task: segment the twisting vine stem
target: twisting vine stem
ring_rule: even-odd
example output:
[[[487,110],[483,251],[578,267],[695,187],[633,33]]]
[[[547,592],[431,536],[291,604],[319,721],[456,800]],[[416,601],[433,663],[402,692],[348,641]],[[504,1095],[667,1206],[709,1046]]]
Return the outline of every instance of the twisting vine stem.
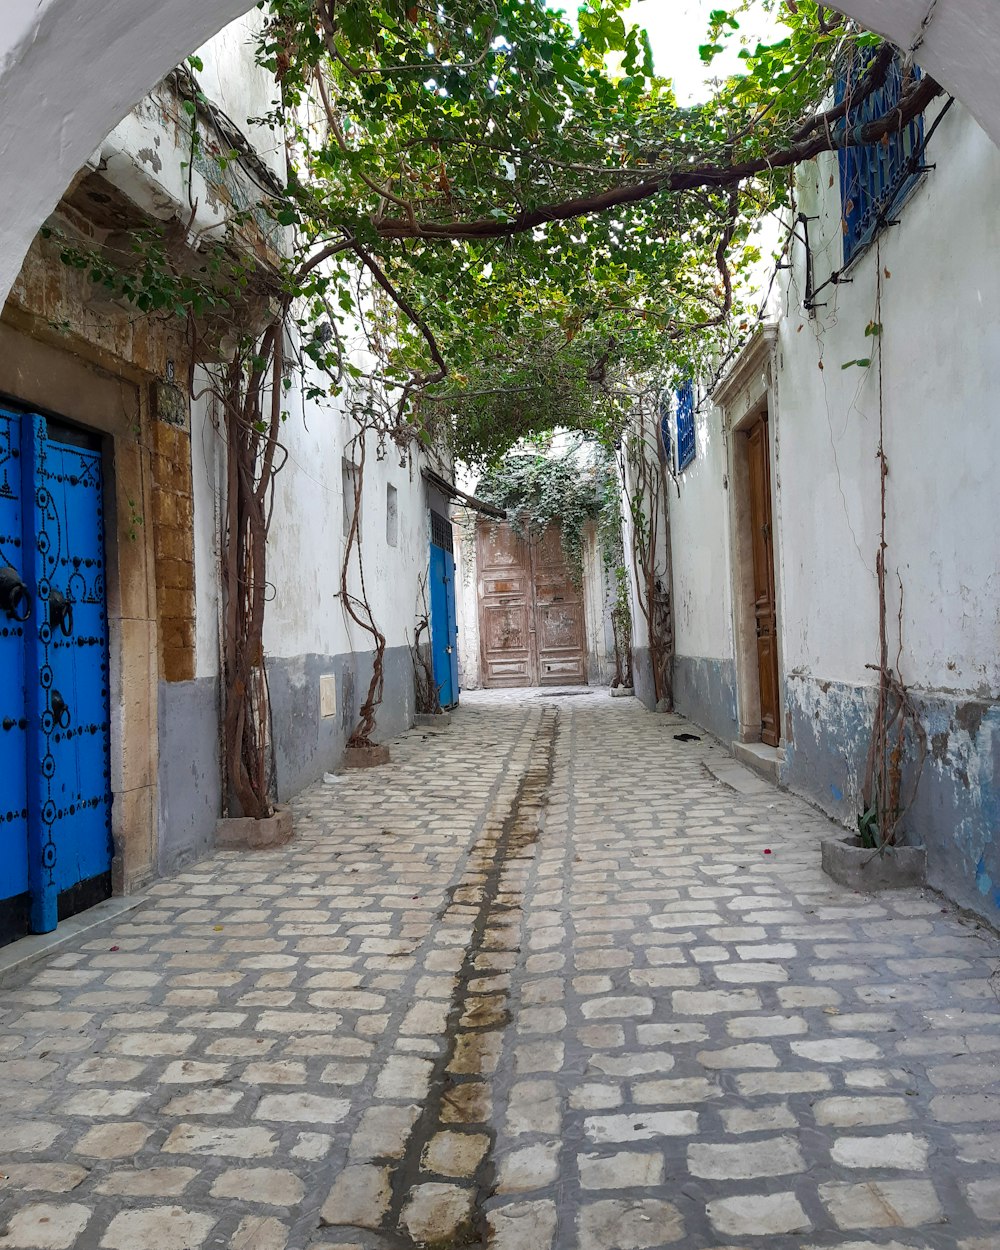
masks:
[[[896,844],[903,817],[914,800],[926,755],[926,732],[899,671],[902,653],[903,585],[899,575],[898,647],[894,665],[889,658],[886,591],[887,514],[887,483],[889,468],[885,448],[883,371],[883,327],[881,319],[883,272],[880,243],[876,243],[876,295],[875,318],[870,327],[876,340],[879,419],[879,439],[876,453],[880,483],[880,531],[876,562],[878,598],[879,665],[868,666],[878,672],[878,690],[862,791],[862,811],[857,819],[862,844],[879,850]],[[917,754],[908,778],[904,778],[908,744]]]
[[[666,502],[667,468],[656,430],[647,410],[649,395],[642,395],[636,401],[636,424],[619,451],[619,461],[629,517],[630,550],[637,606],[645,624],[652,673],[654,702],[659,709],[673,710],[673,619],[670,589],[672,585],[668,520]]]

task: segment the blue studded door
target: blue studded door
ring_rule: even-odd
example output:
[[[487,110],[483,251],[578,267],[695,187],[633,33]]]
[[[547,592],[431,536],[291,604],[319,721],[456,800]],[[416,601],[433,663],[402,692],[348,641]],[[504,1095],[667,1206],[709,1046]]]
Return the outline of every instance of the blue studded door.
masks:
[[[431,635],[434,679],[438,688],[440,704],[445,709],[455,706],[459,699],[459,685],[456,602],[452,527],[447,519],[431,511],[432,541],[430,556]]]
[[[29,927],[34,932],[49,932],[61,920],[110,895],[112,854],[109,737],[108,661],[101,454],[86,438],[34,414],[20,417],[21,518],[23,598],[31,613],[20,627],[23,704],[23,792],[26,797],[26,844]],[[16,698],[7,671],[0,678],[4,701]],[[0,784],[18,794],[19,780],[8,771]],[[13,429],[17,419],[8,415],[7,428]]]
[[[0,946],[28,932],[30,913],[28,853],[25,675],[26,625],[31,603],[25,582],[22,531],[21,417],[0,409]]]

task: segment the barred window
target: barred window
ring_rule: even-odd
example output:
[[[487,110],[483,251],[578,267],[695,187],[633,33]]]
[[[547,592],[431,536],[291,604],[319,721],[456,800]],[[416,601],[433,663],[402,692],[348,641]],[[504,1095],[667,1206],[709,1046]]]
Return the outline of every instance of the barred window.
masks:
[[[844,266],[871,242],[879,226],[892,217],[912,191],[920,177],[915,168],[923,143],[923,118],[919,116],[900,132],[889,133],[881,142],[839,149]],[[849,108],[846,118],[847,132],[882,117],[899,104],[903,85],[902,66],[898,56],[890,66],[885,82],[855,108]],[[843,103],[863,78],[869,62],[858,56],[836,84],[836,104]],[[912,72],[919,77],[920,71],[914,67]]]
[[[675,392],[676,412],[677,472],[683,471],[694,460],[696,452],[695,427],[695,400],[693,383],[689,378]]]

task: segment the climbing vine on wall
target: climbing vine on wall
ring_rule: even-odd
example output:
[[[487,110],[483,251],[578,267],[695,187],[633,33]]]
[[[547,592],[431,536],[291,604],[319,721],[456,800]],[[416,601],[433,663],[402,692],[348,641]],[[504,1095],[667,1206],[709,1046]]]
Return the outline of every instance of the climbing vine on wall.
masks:
[[[876,93],[888,67],[878,41],[811,0],[779,5],[789,33],[770,44],[743,47],[741,72],[722,82],[705,105],[681,106],[670,82],[655,76],[645,36],[622,18],[623,0],[585,0],[573,24],[543,0],[453,0],[424,8],[392,0],[270,0],[257,53],[277,83],[271,121],[289,158],[287,180],[261,183],[261,163],[196,84],[197,57],[184,72],[184,111],[192,121],[189,172],[201,150],[201,132],[263,192],[231,225],[245,225],[250,244],[205,237],[179,255],[155,232],[133,233],[131,256],[68,244],[62,257],[145,316],[181,316],[192,339],[192,359],[209,363],[227,445],[226,623],[229,781],[247,815],[267,815],[271,806],[268,712],[262,650],[267,534],[281,452],[286,341],[311,368],[307,397],[340,400],[351,387],[377,379],[378,414],[365,418],[353,448],[360,478],[365,437],[408,446],[445,438],[459,457],[489,466],[498,500],[506,494],[531,524],[559,518],[571,570],[581,574],[583,525],[600,514],[600,486],[577,468],[496,467],[504,452],[542,425],[597,431],[608,448],[626,429],[637,379],[675,369],[687,377],[746,330],[732,268],[755,258],[752,223],[787,200],[784,171],[827,150],[877,140],[902,128],[941,91],[930,77],[909,81],[896,109],[859,127],[846,127],[844,107],[825,108],[839,57],[850,43],[866,51],[854,100]],[[628,490],[640,608],[654,637],[664,611],[655,554],[657,520],[641,501],[651,463],[642,455],[632,467],[638,491]],[[376,671],[352,740],[368,742],[380,696],[381,635],[363,588],[357,494],[341,589],[346,612],[374,638]],[[714,10],[702,56],[707,61],[739,34],[739,6]],[[337,323],[366,318],[366,365],[344,353]],[[358,561],[359,595],[346,584],[346,562]]]
[[[599,522],[607,503],[605,485],[613,469],[604,455],[592,445],[582,447],[578,445],[562,452],[514,451],[490,468],[479,482],[476,493],[481,499],[505,510],[512,530],[525,540],[536,538],[551,525],[559,525],[562,547],[571,577],[577,586],[582,583],[585,534],[588,524]]]

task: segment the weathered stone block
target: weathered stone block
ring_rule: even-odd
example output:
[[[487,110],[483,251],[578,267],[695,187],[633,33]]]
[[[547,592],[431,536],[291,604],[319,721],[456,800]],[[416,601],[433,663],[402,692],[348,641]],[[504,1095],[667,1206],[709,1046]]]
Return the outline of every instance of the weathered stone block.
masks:
[[[389,763],[390,755],[388,746],[380,744],[373,744],[366,746],[346,747],[343,765],[348,768],[371,768]]]
[[[444,711],[434,713],[421,713],[419,712],[415,714],[415,726],[422,727],[445,728],[450,726],[451,722],[451,717],[450,712]]]
[[[216,845],[218,849],[238,850],[257,850],[280,846],[288,842],[293,834],[292,810],[284,806],[277,806],[272,817],[264,819],[245,817],[219,819],[216,825]]]
[[[858,837],[843,840],[827,839],[821,842],[822,869],[825,873],[840,884],[857,892],[867,893],[924,886],[926,878],[926,854],[923,847],[909,846],[887,847],[882,852],[861,846]]]

